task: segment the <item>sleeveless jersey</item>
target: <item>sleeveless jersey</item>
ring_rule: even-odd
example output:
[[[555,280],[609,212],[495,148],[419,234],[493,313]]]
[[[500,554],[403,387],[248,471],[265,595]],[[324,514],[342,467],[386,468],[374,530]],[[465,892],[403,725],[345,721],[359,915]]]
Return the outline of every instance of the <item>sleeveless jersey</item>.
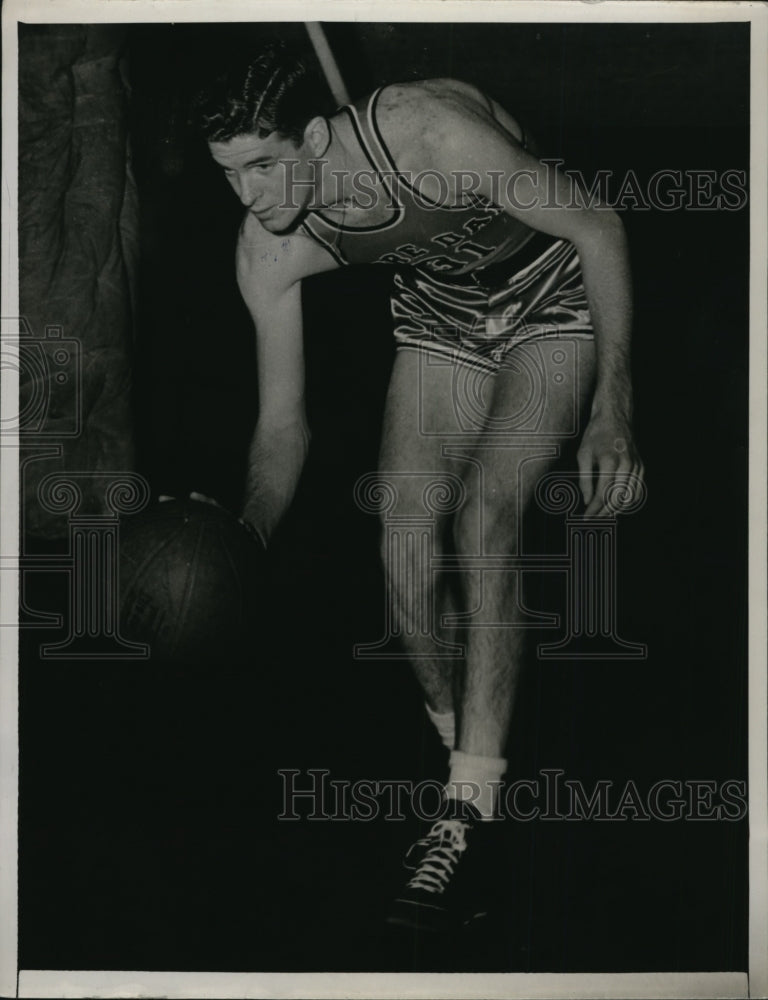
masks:
[[[374,226],[354,227],[335,222],[317,209],[308,213],[300,228],[328,250],[339,264],[382,263],[411,266],[441,278],[461,277],[511,256],[520,245],[520,225],[509,214],[486,198],[473,193],[465,195],[462,203],[455,206],[443,204],[447,197],[438,202],[428,199],[410,180],[397,167],[376,123],[376,106],[382,88],[378,88],[369,98],[339,109],[349,118],[355,136],[371,166],[371,180],[375,175],[388,196],[392,217]],[[422,176],[429,174],[440,181],[435,171],[425,171]],[[362,193],[373,194],[370,188]]]
[[[374,226],[359,228],[336,223],[316,209],[307,214],[300,228],[329,251],[339,264],[382,263],[395,264],[391,302],[396,347],[444,357],[483,372],[494,373],[523,342],[594,337],[576,247],[568,241],[534,230],[521,242],[519,222],[487,199],[472,193],[454,207],[430,201],[399,171],[378,129],[375,110],[381,87],[369,99],[340,109],[348,117],[358,143],[371,165],[371,176],[377,178],[389,198],[391,217]]]

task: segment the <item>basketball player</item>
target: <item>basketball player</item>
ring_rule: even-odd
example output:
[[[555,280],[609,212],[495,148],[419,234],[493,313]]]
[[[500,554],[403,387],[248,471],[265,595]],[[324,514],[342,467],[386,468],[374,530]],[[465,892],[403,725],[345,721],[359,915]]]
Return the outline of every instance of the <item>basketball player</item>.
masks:
[[[398,515],[422,515],[425,483],[449,474],[460,477],[463,503],[438,521],[438,554],[516,553],[520,525],[539,478],[547,473],[582,416],[578,465],[586,515],[605,514],[605,486],[643,474],[633,443],[629,350],[631,314],[629,265],[623,224],[610,209],[576,204],[567,178],[536,158],[534,142],[517,119],[475,87],[451,78],[390,85],[328,116],[319,102],[323,90],[285,50],[272,46],[258,55],[240,77],[233,76],[201,100],[202,124],[211,153],[246,210],[236,251],[237,278],[256,330],[260,410],[249,458],[249,484],[243,516],[267,543],[292,500],[311,440],[305,416],[300,282],[303,278],[348,264],[380,261],[399,264],[391,294],[397,353],[388,392],[380,457],[381,472],[398,475]],[[410,877],[394,904],[392,921],[434,929],[458,928],[483,911],[483,867],[487,867],[514,697],[523,651],[522,630],[506,627],[467,628],[462,660],[440,658],[435,638],[418,627],[414,589],[434,602],[436,617],[475,610],[481,595],[484,621],[513,621],[519,583],[514,574],[471,569],[435,580],[428,573],[412,590],[384,559],[401,637],[425,695],[426,710],[451,755],[445,793],[450,810],[409,853]],[[538,414],[531,434],[516,437],[514,447],[496,447],[499,432],[529,406]],[[455,403],[453,387],[476,379],[472,427]],[[544,367],[537,398],[531,400],[531,363]],[[463,434],[458,455],[442,452],[443,437]]]

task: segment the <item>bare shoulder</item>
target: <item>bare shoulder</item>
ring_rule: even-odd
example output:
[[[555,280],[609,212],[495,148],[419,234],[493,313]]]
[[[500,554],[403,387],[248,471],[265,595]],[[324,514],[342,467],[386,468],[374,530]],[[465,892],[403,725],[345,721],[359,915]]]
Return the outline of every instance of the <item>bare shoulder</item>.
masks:
[[[490,101],[479,88],[472,84],[453,78],[435,78],[424,80],[391,84],[382,89],[377,105],[377,114],[385,116],[389,113],[396,113],[408,110],[420,116],[443,108],[454,107],[471,113],[478,110],[490,113]]]
[[[487,127],[497,132],[501,129],[511,141],[518,141],[522,132],[515,119],[473,84],[450,77],[389,85],[383,89],[377,103],[377,122],[384,138],[396,156],[411,158],[409,150],[416,156],[422,155],[430,149],[448,144],[462,127]]]
[[[303,278],[338,266],[331,256],[309,236],[299,229],[289,233],[274,233],[267,231],[253,215],[246,213],[239,231],[236,254],[236,265],[238,282],[244,292],[252,288],[271,289],[277,292],[285,290]]]

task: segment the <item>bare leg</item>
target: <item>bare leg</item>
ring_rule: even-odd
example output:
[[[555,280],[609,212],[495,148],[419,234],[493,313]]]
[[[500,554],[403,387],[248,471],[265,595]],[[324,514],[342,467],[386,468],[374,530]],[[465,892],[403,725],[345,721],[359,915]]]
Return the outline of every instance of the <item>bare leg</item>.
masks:
[[[427,837],[418,841],[414,873],[395,901],[389,919],[394,923],[436,929],[465,924],[484,914],[499,872],[492,862],[498,845],[496,837],[497,790],[506,767],[505,752],[515,690],[523,657],[523,629],[512,626],[518,606],[516,574],[488,568],[478,556],[518,554],[520,527],[539,478],[559,459],[562,442],[578,434],[578,416],[592,389],[595,349],[590,341],[520,345],[511,354],[503,370],[490,378],[479,376],[475,391],[460,399],[435,376],[419,382],[411,357],[400,366],[392,387],[381,467],[411,471],[408,502],[419,510],[418,472],[460,467],[466,499],[452,521],[453,551],[459,558],[458,569],[445,574],[459,583],[452,593],[443,580],[437,586],[438,613],[457,610],[464,618],[465,657],[452,664],[430,657],[423,641],[405,644],[431,706],[444,710],[453,703],[459,720],[458,741],[453,749],[445,792],[449,818],[433,825]],[[387,574],[401,616],[408,621],[410,590],[399,592],[397,576]],[[425,417],[433,430],[440,426],[439,433],[424,433]],[[447,369],[454,378],[471,369]],[[460,559],[475,556],[475,567]]]
[[[462,463],[443,454],[445,439],[461,433],[452,399],[453,366],[431,364],[416,351],[398,351],[388,393],[379,466],[382,475],[394,474],[397,482],[397,511],[399,515],[420,517],[425,513],[423,499],[425,483],[445,472],[460,476]],[[432,639],[413,627],[413,618],[420,612],[414,605],[413,598],[395,572],[389,553],[383,554],[385,572],[402,641],[430,708],[439,713],[452,712],[454,707],[452,685],[453,661],[445,658],[444,647],[438,648]],[[449,581],[444,577],[435,578],[430,572],[420,583],[419,592],[427,595],[437,610],[435,618],[439,623],[441,613],[453,609]],[[448,517],[437,517],[435,538],[438,555],[450,529]],[[448,642],[455,637],[447,632],[439,636]]]
[[[483,391],[467,393],[473,409],[470,422],[456,394],[456,373],[452,366],[428,364],[417,352],[399,351],[389,388],[379,470],[398,474],[398,513],[422,515],[425,474],[454,473],[464,479],[468,499],[452,523],[447,516],[438,526],[436,555],[442,554],[447,531],[453,531],[453,548],[458,555],[516,553],[520,526],[538,479],[552,467],[565,440],[577,434],[577,422],[592,389],[595,345],[589,341],[562,341],[540,348],[536,343],[517,347],[496,377],[479,376]],[[456,711],[459,723],[457,748],[472,755],[503,757],[523,652],[524,630],[487,625],[467,628],[461,636],[467,650],[464,661],[445,659],[431,639],[412,627],[413,601],[392,572],[385,553],[385,570],[404,644],[429,706],[437,712]],[[434,599],[437,623],[446,615],[472,609],[482,594],[482,618],[488,622],[512,622],[517,603],[516,578],[512,573],[470,571],[423,579],[421,589]],[[556,348],[567,362],[552,360]],[[531,395],[547,393],[542,404]],[[529,413],[537,413],[532,430]],[[455,640],[447,631],[440,638]],[[530,379],[534,368],[540,381]]]
[[[583,412],[593,384],[594,345],[591,341],[565,342],[543,345],[522,345],[511,352],[507,364],[496,377],[486,430],[477,445],[476,457],[483,467],[483,491],[471,494],[453,526],[457,554],[477,554],[480,543],[485,554],[514,554],[518,549],[521,524],[539,478],[551,469],[565,440],[575,434],[575,422]],[[466,658],[458,678],[458,715],[457,748],[467,754],[503,758],[523,653],[525,630],[488,625],[466,629]],[[468,596],[482,586],[482,619],[486,622],[509,622],[514,620],[519,582],[515,573],[495,572],[471,570],[461,575],[462,592]],[[526,397],[531,395],[531,359],[544,374],[541,385],[546,397],[533,430],[507,437],[498,429],[514,425],[515,415],[526,412]],[[562,355],[573,362],[563,364]],[[529,352],[526,359],[518,352]]]

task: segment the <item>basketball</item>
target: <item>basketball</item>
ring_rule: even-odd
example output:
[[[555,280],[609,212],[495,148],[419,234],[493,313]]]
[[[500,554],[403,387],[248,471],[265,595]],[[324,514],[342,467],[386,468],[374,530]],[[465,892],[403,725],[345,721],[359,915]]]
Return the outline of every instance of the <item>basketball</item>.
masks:
[[[223,657],[245,658],[252,652],[262,599],[265,559],[263,545],[229,512],[213,504],[191,499],[175,499],[159,502],[144,511],[121,522],[119,555],[120,621],[122,638],[149,644],[151,659],[178,663],[210,661]]]

